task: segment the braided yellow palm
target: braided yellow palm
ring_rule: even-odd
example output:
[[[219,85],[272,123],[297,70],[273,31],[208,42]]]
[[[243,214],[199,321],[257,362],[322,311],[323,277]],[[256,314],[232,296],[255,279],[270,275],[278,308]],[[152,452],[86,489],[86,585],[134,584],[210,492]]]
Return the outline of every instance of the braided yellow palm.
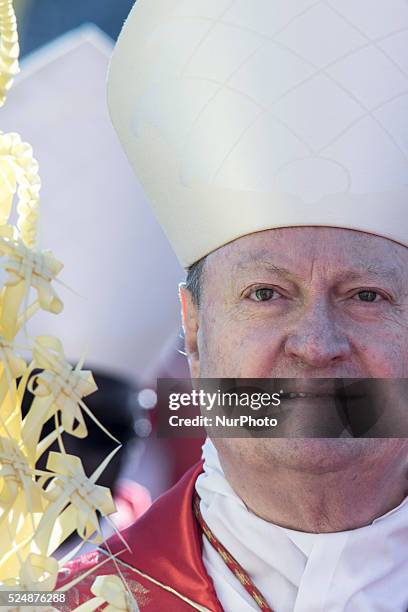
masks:
[[[32,148],[15,133],[0,133],[0,263],[4,280],[0,291],[0,588],[4,590],[20,590],[51,591],[55,589],[59,567],[78,551],[74,551],[59,562],[52,556],[61,543],[75,530],[84,541],[100,543],[102,538],[98,515],[107,516],[115,510],[110,490],[96,484],[97,479],[119,446],[105,460],[92,476],[86,477],[79,457],[65,453],[63,438],[68,435],[84,438],[87,434],[84,412],[103,428],[88,409],[82,398],[97,390],[91,372],[83,370],[80,363],[74,369],[66,360],[61,342],[56,338],[45,335],[31,339],[29,332],[29,320],[39,308],[57,315],[64,306],[53,285],[63,266],[50,251],[38,249],[37,230],[40,183],[37,163],[33,157]],[[0,0],[0,105],[4,104],[7,93],[18,70],[19,45],[12,0]],[[110,603],[110,610],[137,610],[137,605],[128,588],[119,576],[106,576],[96,584],[97,604],[108,603],[112,589],[117,594],[123,591],[120,608]],[[52,418],[55,430],[44,437],[43,425]],[[22,414],[22,399],[28,396],[32,399],[28,412]],[[95,600],[81,606],[81,611],[95,610]],[[38,461],[45,454],[45,469],[38,469]],[[48,447],[57,441],[59,450],[50,452]],[[11,222],[15,206],[17,213],[17,222]],[[21,358],[20,353],[32,355],[29,360]]]

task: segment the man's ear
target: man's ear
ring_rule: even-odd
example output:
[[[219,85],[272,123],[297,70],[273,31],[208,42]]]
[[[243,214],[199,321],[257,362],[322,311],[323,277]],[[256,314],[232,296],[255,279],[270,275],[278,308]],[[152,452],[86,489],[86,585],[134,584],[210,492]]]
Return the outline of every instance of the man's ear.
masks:
[[[181,313],[185,342],[185,348],[189,364],[190,372],[192,378],[198,378],[200,375],[200,365],[198,345],[198,339],[199,319],[198,306],[194,304],[191,292],[186,287],[185,283],[179,283],[179,295],[181,306]]]

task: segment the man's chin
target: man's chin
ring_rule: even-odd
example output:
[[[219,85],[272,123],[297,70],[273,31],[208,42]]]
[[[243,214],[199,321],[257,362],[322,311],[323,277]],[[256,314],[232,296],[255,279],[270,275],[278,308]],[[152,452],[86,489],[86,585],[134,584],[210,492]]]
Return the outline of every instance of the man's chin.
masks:
[[[295,469],[299,471],[322,473],[329,471],[334,471],[343,469],[350,464],[360,460],[373,450],[373,442],[379,442],[379,440],[365,439],[341,438],[295,438],[282,440],[271,440],[270,449],[273,454],[275,460],[286,467]],[[279,451],[279,456],[275,455],[277,450]],[[274,442],[278,443],[275,447]]]
[[[222,445],[229,455],[239,456],[242,462],[248,462],[262,471],[274,470],[281,468],[314,473],[322,473],[346,469],[350,464],[357,463],[382,454],[382,449],[392,443],[393,439],[383,439],[325,438],[292,438],[288,439],[276,438],[263,438],[261,439],[235,439],[223,440]],[[215,440],[216,447],[219,441]]]

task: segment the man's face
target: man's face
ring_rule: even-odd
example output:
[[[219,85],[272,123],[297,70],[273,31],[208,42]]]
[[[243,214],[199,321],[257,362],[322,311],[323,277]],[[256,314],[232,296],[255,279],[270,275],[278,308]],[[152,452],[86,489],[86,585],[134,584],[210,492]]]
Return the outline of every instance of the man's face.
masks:
[[[352,230],[333,228],[304,227],[275,229],[247,235],[211,253],[206,260],[202,281],[201,303],[197,310],[186,291],[184,302],[184,319],[187,350],[193,377],[298,378],[408,378],[408,249],[384,238]],[[324,445],[323,441],[309,441],[309,448]],[[268,446],[277,448],[278,440],[268,440]],[[299,446],[299,441],[287,440],[279,444],[290,444]],[[341,441],[332,440],[330,447],[341,446]],[[238,440],[228,440],[227,444],[239,444]],[[217,447],[225,442],[215,440]]]

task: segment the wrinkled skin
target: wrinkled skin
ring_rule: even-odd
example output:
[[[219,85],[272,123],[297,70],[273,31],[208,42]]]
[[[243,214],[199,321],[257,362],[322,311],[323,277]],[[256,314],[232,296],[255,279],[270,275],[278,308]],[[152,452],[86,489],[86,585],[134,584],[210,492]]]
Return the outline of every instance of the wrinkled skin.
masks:
[[[192,377],[371,378],[408,378],[408,248],[387,239],[357,231],[337,228],[300,227],[275,229],[244,236],[216,250],[207,257],[203,273],[200,307],[194,305],[189,290],[180,288],[187,354]],[[407,458],[408,442],[403,438],[375,438],[353,439],[346,436],[335,439],[255,439],[214,438],[225,473],[231,485],[252,510],[269,521],[306,531],[337,531],[362,526],[399,504],[407,492],[408,463]]]

